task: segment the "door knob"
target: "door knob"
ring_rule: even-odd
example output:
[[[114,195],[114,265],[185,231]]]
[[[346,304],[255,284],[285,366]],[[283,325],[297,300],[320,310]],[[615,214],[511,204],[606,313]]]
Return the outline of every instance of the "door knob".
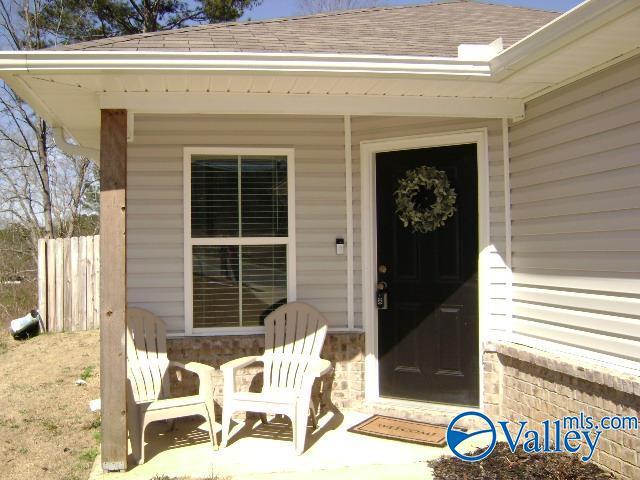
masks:
[[[386,265],[382,264],[378,266],[378,272],[382,274],[386,273],[387,271],[388,270]]]

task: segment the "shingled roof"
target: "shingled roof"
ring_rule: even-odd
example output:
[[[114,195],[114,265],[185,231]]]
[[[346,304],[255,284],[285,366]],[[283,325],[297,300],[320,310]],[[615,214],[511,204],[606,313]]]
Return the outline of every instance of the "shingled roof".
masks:
[[[109,38],[56,47],[61,50],[175,51],[337,53],[456,57],[458,45],[462,43],[487,44],[501,36],[506,48],[557,17],[559,13],[519,7],[461,0],[454,0],[409,6],[373,8],[261,21],[234,22],[195,26],[176,30]]]

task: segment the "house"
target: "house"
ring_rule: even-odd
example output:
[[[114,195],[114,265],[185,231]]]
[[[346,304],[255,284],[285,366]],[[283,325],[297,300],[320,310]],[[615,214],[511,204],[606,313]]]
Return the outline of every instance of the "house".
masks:
[[[565,14],[471,1],[447,1],[408,7],[376,8],[277,20],[210,25],[87,42],[40,51],[0,53],[1,77],[54,127],[60,147],[92,158],[101,165],[101,306],[103,438],[102,459],[106,471],[126,468],[125,331],[127,305],[145,307],[163,318],[170,332],[169,356],[213,364],[260,351],[263,315],[279,303],[296,299],[316,306],[331,321],[325,356],[336,364],[330,399],[337,407],[364,408],[417,419],[444,419],[471,406],[496,418],[541,420],[573,413],[640,415],[640,55],[640,1],[588,0]],[[627,478],[640,478],[640,439],[637,432],[606,432],[593,460]]]

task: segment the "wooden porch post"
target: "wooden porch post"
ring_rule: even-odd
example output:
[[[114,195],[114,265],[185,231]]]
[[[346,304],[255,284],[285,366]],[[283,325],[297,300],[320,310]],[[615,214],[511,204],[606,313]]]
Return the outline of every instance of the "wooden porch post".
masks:
[[[127,132],[127,111],[114,109],[101,111],[100,160],[101,175],[100,208],[100,249],[101,253],[100,290],[100,346],[102,433],[101,457],[103,471],[124,471],[127,465],[126,350],[126,215]]]

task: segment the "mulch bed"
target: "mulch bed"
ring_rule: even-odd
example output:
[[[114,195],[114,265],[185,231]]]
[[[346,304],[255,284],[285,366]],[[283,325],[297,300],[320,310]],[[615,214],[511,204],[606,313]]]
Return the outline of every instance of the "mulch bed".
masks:
[[[489,456],[478,462],[466,462],[454,457],[441,457],[428,463],[434,469],[434,480],[602,480],[609,480],[616,477],[590,462],[583,462],[576,456],[571,456],[566,454],[524,453],[520,448],[513,454],[506,443],[500,441]],[[482,449],[470,454],[480,454]]]

